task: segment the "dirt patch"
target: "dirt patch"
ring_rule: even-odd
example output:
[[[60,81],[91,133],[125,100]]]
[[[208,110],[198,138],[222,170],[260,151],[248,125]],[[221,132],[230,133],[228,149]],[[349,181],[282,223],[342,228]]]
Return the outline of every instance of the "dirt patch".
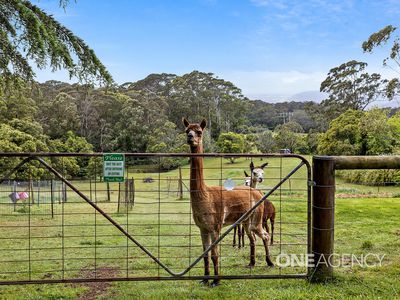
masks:
[[[75,286],[85,287],[89,289],[77,298],[79,300],[90,300],[95,298],[101,295],[105,295],[108,293],[108,289],[111,285],[111,282],[90,282],[86,283],[73,284]],[[96,270],[92,269],[82,269],[81,272],[82,278],[112,278],[118,276],[118,269],[111,267],[103,267],[101,268],[97,268]]]

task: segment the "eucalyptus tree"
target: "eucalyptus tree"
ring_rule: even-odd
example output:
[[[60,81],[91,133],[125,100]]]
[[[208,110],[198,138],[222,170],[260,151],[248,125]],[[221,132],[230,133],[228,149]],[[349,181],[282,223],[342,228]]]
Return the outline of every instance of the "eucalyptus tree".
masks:
[[[331,69],[328,74],[326,79],[321,84],[320,91],[328,93],[329,97],[321,103],[322,105],[328,107],[331,119],[336,117],[341,113],[349,109],[358,110],[365,110],[368,105],[379,99],[382,95],[382,86],[381,75],[376,73],[370,74],[364,71],[368,63],[352,60]]]
[[[364,52],[371,53],[378,47],[384,47],[387,43],[391,43],[390,51],[388,56],[383,60],[383,65],[392,69],[395,73],[400,74],[400,37],[393,33],[398,29],[391,25],[389,25],[374,33],[367,39],[369,40],[364,41],[362,45]],[[393,78],[390,80],[386,80],[384,90],[388,99],[392,99],[400,94],[400,82],[399,78]]]
[[[178,77],[173,80],[171,86],[170,94],[167,100],[169,107],[168,118],[176,124],[180,124],[182,116],[188,116],[190,119],[199,120],[206,117],[208,123],[208,127],[212,138],[216,139],[220,132],[234,131],[242,124],[244,124],[244,118],[246,109],[245,102],[246,98],[242,95],[241,90],[232,83],[216,77],[211,73],[207,73],[196,71]]]

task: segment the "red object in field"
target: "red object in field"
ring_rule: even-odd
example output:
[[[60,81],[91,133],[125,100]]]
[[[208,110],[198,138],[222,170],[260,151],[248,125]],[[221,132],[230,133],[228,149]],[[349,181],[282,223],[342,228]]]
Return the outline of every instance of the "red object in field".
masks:
[[[29,198],[29,196],[27,192],[20,192],[18,193],[19,199],[23,200]]]
[[[26,192],[14,192],[10,194],[9,195],[9,196],[12,202],[15,203],[19,200],[24,200],[28,198],[29,198],[29,194]]]

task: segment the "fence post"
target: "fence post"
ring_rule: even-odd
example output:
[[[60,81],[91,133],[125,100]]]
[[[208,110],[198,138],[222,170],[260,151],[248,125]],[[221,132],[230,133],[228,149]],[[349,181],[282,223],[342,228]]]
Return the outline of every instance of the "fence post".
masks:
[[[309,273],[310,281],[315,282],[320,282],[332,278],[333,274],[332,259],[334,240],[334,209],[335,187],[335,160],[331,157],[313,156],[313,179],[314,183],[313,190],[312,217],[312,251],[314,263],[314,267],[309,269]]]
[[[129,203],[129,180],[127,177],[125,180],[125,191],[124,195],[125,195],[124,201],[126,210],[127,211]]]
[[[131,200],[131,209],[134,205],[135,199],[135,180],[132,176],[131,183],[131,193],[132,191]]]
[[[120,210],[121,194],[121,182],[118,182],[118,198],[117,211],[119,214]]]
[[[179,199],[182,200],[183,198],[183,192],[182,177],[182,173],[181,166],[179,166],[179,174],[178,185]]]
[[[108,182],[106,183],[107,189],[107,201],[110,202],[111,201],[110,190],[110,183]]]
[[[35,202],[34,197],[34,193],[33,182],[30,176],[29,183],[29,191],[31,199],[31,204],[34,204]],[[28,202],[29,204],[29,201]]]
[[[54,217],[54,181],[55,180],[51,179],[50,186],[51,192],[50,190],[51,196],[51,210],[52,220]]]

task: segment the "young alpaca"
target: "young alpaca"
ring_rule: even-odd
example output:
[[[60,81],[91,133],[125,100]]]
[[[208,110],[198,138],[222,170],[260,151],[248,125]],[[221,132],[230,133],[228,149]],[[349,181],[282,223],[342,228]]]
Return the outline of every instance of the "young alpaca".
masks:
[[[261,199],[262,195],[259,191],[248,187],[237,187],[230,191],[220,186],[207,186],[204,179],[203,166],[203,157],[199,156],[193,156],[190,160],[190,197],[194,222],[199,227],[203,246],[203,250],[207,249],[213,242],[217,240],[221,232],[223,226],[232,224],[244,214],[252,208],[257,201]],[[268,242],[269,236],[262,225],[263,208],[260,206],[242,223],[250,241],[250,262],[249,266],[255,266],[255,235],[259,236],[263,241],[265,252],[266,261],[269,266],[274,266],[269,255]],[[196,154],[203,153],[202,138],[203,132],[206,126],[206,119],[199,124],[195,123],[191,124],[188,120],[184,118],[183,123],[186,128],[187,139],[191,152]],[[214,267],[214,275],[218,277],[219,271],[219,258],[218,247],[216,246],[211,249],[211,257]],[[204,256],[204,275],[209,277],[210,273],[209,254]],[[214,279],[212,286],[219,285],[219,279]],[[202,283],[206,284],[209,280],[203,280]]]
[[[252,161],[250,164],[251,175],[249,176],[246,171],[244,171],[245,177],[246,175],[245,182],[245,186],[249,186],[256,189],[258,184],[262,182],[264,178],[264,169],[269,163],[264,163],[259,167],[255,168]],[[263,222],[263,226],[269,234],[269,229],[267,221],[270,220],[271,224],[271,246],[273,243],[273,238],[275,215],[275,208],[272,202],[266,199],[263,205],[264,207]],[[235,227],[234,233],[233,246],[236,247],[236,231],[238,234],[238,248],[244,247],[244,231],[239,224],[237,232]]]
[[[271,245],[273,244],[274,222],[275,222],[276,210],[273,204],[270,200],[264,200],[263,226],[269,234],[269,229],[268,222],[266,221],[270,220],[271,226]],[[250,163],[251,176],[249,176],[245,171],[245,176],[251,178],[248,182],[246,177],[246,183],[249,182],[251,187],[253,188],[257,188],[258,183],[262,183],[264,176],[264,168],[269,164],[267,163],[263,164],[259,167],[255,168],[253,162]]]

